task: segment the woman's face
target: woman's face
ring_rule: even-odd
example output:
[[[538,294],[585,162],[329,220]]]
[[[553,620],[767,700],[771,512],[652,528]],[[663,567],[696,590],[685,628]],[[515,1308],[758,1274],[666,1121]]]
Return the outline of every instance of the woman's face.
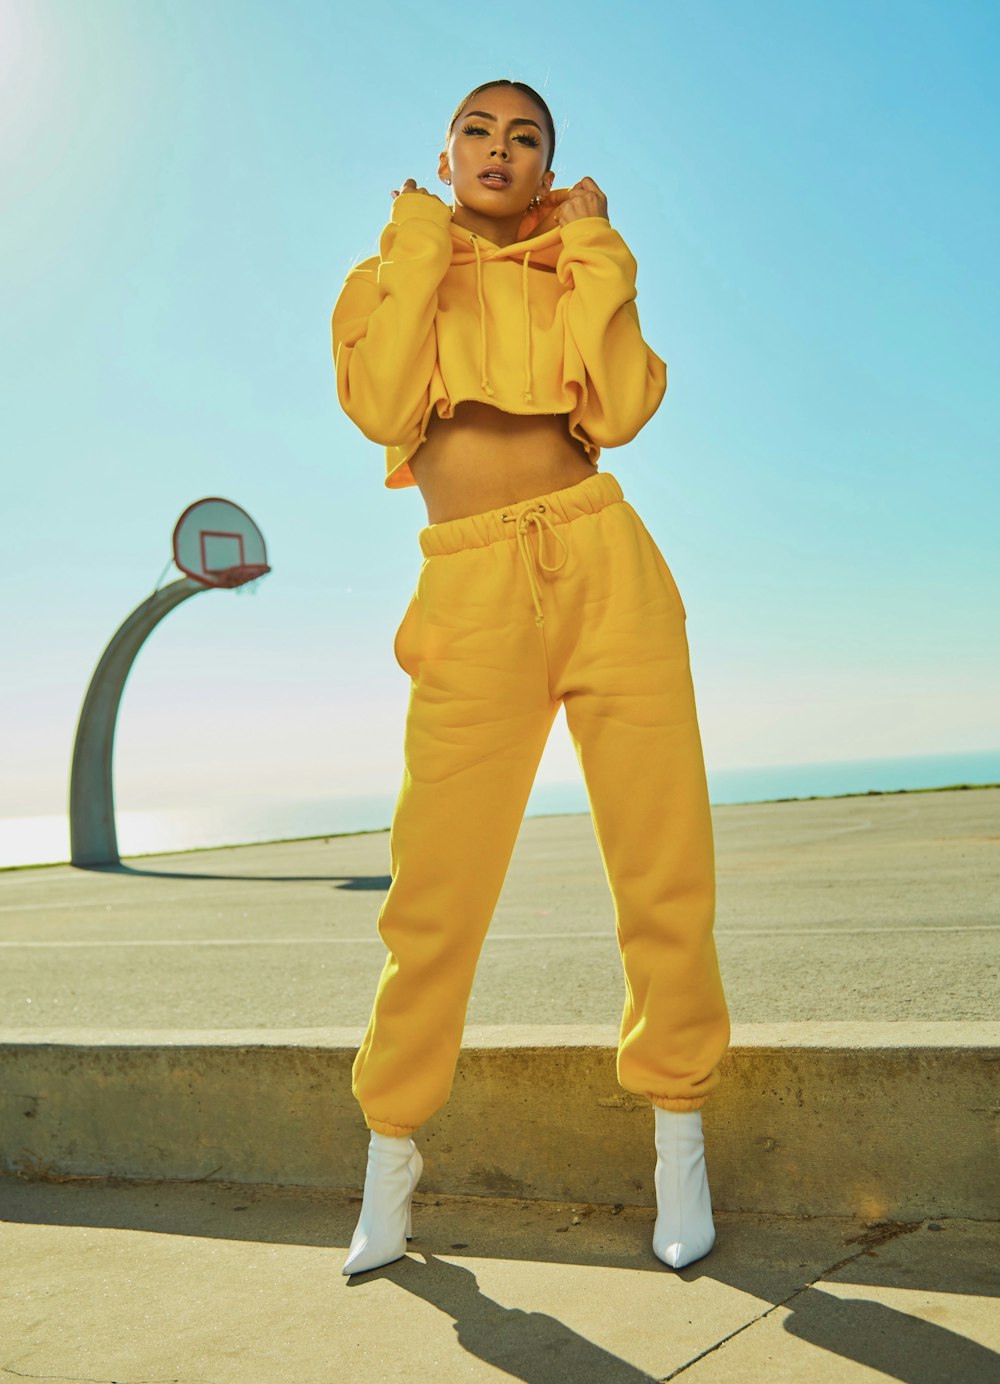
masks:
[[[487,216],[508,217],[524,211],[535,194],[545,195],[553,185],[554,171],[545,172],[549,149],[543,114],[531,99],[514,87],[490,87],[473,95],[455,120],[447,147],[440,156],[439,175],[443,180],[450,177],[456,205]],[[484,174],[484,169],[499,169],[498,174]]]

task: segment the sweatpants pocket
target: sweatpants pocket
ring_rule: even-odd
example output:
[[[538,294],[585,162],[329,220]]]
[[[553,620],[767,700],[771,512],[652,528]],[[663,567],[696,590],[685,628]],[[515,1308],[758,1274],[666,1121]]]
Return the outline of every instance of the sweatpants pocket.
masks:
[[[626,502],[628,508],[630,509],[646,550],[649,559],[675,601],[682,616],[686,621],[687,613],[680,592],[669,565],[643,521],[636,511]]]
[[[395,660],[402,671],[412,678],[415,674],[416,660],[416,649],[410,636],[415,621],[418,597],[414,592],[394,637],[393,649]]]

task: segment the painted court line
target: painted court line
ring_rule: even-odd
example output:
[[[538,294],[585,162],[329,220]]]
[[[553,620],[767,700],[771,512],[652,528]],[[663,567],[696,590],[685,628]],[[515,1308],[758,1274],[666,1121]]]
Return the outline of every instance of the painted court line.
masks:
[[[135,948],[361,945],[382,943],[377,934],[362,937],[322,937],[190,939],[24,940],[0,940],[0,949],[78,949],[131,947]],[[845,928],[769,928],[715,929],[715,937],[736,938],[755,936],[818,936],[834,939],[848,935],[871,935],[880,937],[938,932],[955,933],[1000,931],[1000,925],[927,925],[922,926]],[[552,932],[487,935],[486,942],[547,942],[561,940],[615,940],[614,926],[606,930],[594,932]]]

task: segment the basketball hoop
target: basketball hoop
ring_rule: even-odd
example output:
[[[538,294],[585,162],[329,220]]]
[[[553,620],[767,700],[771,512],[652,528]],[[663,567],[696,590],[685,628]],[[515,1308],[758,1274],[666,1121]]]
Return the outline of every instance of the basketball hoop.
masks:
[[[124,685],[137,654],[152,629],[179,604],[209,588],[228,588],[240,592],[257,589],[260,578],[270,571],[262,534],[245,510],[219,497],[208,497],[188,507],[177,522],[173,535],[173,560],[186,577],[161,588],[162,575],[153,591],[118,628],[92,676],[80,715],[74,746],[70,785],[70,839],[72,864],[79,866],[119,864],[112,772],[112,757],[116,722]]]
[[[173,536],[174,561],[180,570],[206,586],[243,590],[270,571],[262,534],[248,514],[233,502],[217,497],[209,497],[189,506],[178,521]]]
[[[236,595],[257,594],[260,588],[260,579],[272,569],[266,565],[245,565],[234,570],[237,578],[233,581],[226,581],[221,584],[232,588]]]
[[[266,564],[237,564],[232,567],[213,573],[211,583],[220,587],[233,588],[242,591],[268,573],[272,569]]]

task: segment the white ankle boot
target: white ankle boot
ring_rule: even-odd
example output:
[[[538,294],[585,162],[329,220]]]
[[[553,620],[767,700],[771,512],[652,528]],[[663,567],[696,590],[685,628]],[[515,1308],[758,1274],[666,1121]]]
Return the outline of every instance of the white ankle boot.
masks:
[[[701,1110],[677,1112],[654,1107],[656,1156],[655,1180],[658,1213],[653,1233],[653,1249],[658,1258],[673,1268],[680,1268],[706,1255],[715,1243],[715,1232],[704,1152]]]
[[[362,1273],[392,1262],[406,1253],[406,1240],[412,1236],[411,1198],[422,1172],[423,1160],[411,1137],[387,1136],[371,1131],[361,1212],[342,1271],[346,1275]]]

